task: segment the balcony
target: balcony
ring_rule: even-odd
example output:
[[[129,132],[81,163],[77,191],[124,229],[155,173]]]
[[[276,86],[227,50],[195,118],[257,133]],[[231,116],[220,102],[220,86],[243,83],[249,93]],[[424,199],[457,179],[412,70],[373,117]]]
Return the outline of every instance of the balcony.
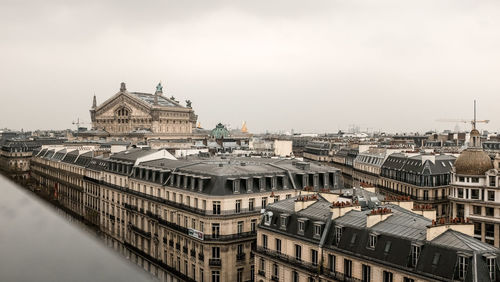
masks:
[[[264,247],[258,247],[256,251],[255,252],[259,254],[278,259],[284,263],[293,266],[298,267],[310,272],[315,273],[319,273],[320,271],[320,267],[311,263],[300,260],[298,260],[294,257],[289,256],[272,250],[263,248]]]
[[[340,272],[335,271],[331,271],[326,269],[322,271],[322,274],[337,281],[357,282],[363,282],[363,280],[357,278],[351,277],[349,277],[344,274]]]
[[[97,181],[88,177],[84,176],[84,179],[107,186],[114,189],[132,194],[136,196],[144,198],[153,201],[166,204],[186,211],[195,213],[201,215],[231,216],[245,214],[259,214],[261,210],[244,208],[240,209],[238,213],[236,213],[236,209],[230,210],[223,210],[218,213],[214,214],[213,210],[205,210],[193,207],[172,201],[159,197],[151,195],[130,189],[126,187],[122,187],[103,181]],[[144,209],[140,212],[144,213]]]
[[[261,276],[266,277],[266,274],[264,270],[258,270],[258,274]]]
[[[245,260],[246,254],[244,253],[240,253],[236,255],[236,259],[237,261],[241,261]]]
[[[410,195],[406,193],[386,187],[381,185],[377,185],[378,188],[382,190],[387,192],[392,195],[409,196],[411,200],[422,202],[431,203],[437,203],[444,202],[448,201],[448,196],[435,197],[431,196],[425,197]],[[413,188],[416,189],[428,189],[429,191],[433,189],[443,189],[450,186],[444,185],[446,186],[440,186],[425,188],[424,187],[420,188]]]
[[[279,281],[279,277],[274,275],[272,275],[271,278],[272,281]]]
[[[147,232],[133,225],[130,225],[131,230],[137,233],[142,236],[149,238],[151,238],[151,232]]]
[[[204,254],[203,253],[199,253],[198,256],[198,260],[203,261],[204,261]]]
[[[215,258],[217,259],[209,259],[209,265],[212,266],[220,267],[221,265],[221,259]]]
[[[137,211],[138,209],[136,208],[138,207],[130,204],[124,203],[125,210],[126,209],[131,210],[133,211]]]
[[[203,239],[205,241],[227,241],[243,239],[248,239],[256,236],[256,231],[250,231],[248,232],[244,232],[232,234],[218,235],[214,236],[214,234],[210,235],[206,235]],[[184,227],[172,222],[169,222],[165,220],[160,218],[158,220],[160,224],[161,225],[166,226],[170,228],[178,231],[185,234],[189,234],[189,228]]]

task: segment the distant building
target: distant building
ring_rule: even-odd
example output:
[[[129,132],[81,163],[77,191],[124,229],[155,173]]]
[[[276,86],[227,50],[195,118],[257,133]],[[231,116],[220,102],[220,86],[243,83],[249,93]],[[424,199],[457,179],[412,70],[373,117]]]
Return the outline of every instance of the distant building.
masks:
[[[455,157],[448,155],[418,154],[411,154],[393,153],[384,162],[381,168],[381,178],[379,182],[379,188],[380,192],[388,195],[397,195],[410,196],[417,204],[430,204],[436,211],[436,217],[443,217],[449,216],[448,196],[451,180],[452,167],[455,161]]]
[[[331,148],[331,144],[329,142],[319,141],[312,141],[307,143],[304,149],[303,153],[303,157],[311,160],[327,162],[331,160],[330,152]]]
[[[29,177],[30,165],[30,161],[34,151],[38,149],[43,145],[52,144],[62,144],[66,139],[50,138],[45,138],[29,139],[23,138],[21,139],[11,139],[4,141],[0,148],[0,169],[8,173],[12,177],[27,180]]]
[[[120,137],[135,138],[141,140],[152,138],[175,138],[191,136],[196,125],[197,117],[192,108],[189,100],[186,101],[186,106],[182,106],[174,97],[168,98],[163,95],[163,86],[159,83],[154,94],[138,92],[129,92],[126,87],[125,83],[121,83],[120,90],[113,96],[98,106],[95,95],[92,107],[90,111],[92,124],[92,129],[78,133],[80,138],[105,138]]]

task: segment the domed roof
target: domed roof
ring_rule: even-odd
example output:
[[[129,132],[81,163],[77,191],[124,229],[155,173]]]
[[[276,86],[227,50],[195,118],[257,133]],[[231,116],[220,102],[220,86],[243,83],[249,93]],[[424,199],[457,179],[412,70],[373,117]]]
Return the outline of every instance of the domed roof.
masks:
[[[476,149],[468,148],[462,152],[456,160],[454,164],[456,173],[463,175],[484,175],[489,169],[493,169],[493,165],[490,157],[485,152],[480,149]]]
[[[216,125],[216,126],[211,132],[211,136],[217,139],[226,138],[229,136],[229,132],[225,126],[221,123],[220,123]]]

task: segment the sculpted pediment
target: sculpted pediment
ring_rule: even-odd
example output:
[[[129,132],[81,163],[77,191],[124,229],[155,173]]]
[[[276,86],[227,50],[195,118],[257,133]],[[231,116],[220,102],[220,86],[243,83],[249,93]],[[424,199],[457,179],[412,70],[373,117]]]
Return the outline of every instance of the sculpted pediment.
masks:
[[[150,108],[139,101],[123,93],[118,93],[118,94],[109,99],[101,105],[96,109],[96,117],[113,116],[115,115],[115,111],[123,107],[127,108],[131,113],[132,116],[143,116],[150,115]]]

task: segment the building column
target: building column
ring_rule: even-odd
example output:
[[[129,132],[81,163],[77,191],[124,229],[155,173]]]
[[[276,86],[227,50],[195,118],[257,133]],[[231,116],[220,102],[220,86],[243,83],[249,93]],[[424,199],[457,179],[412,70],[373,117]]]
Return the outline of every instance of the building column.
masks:
[[[497,248],[499,248],[500,244],[500,239],[499,241],[500,233],[500,225],[498,224],[494,224],[494,246]]]
[[[485,242],[485,224],[483,221],[481,224],[481,241],[484,242]]]

